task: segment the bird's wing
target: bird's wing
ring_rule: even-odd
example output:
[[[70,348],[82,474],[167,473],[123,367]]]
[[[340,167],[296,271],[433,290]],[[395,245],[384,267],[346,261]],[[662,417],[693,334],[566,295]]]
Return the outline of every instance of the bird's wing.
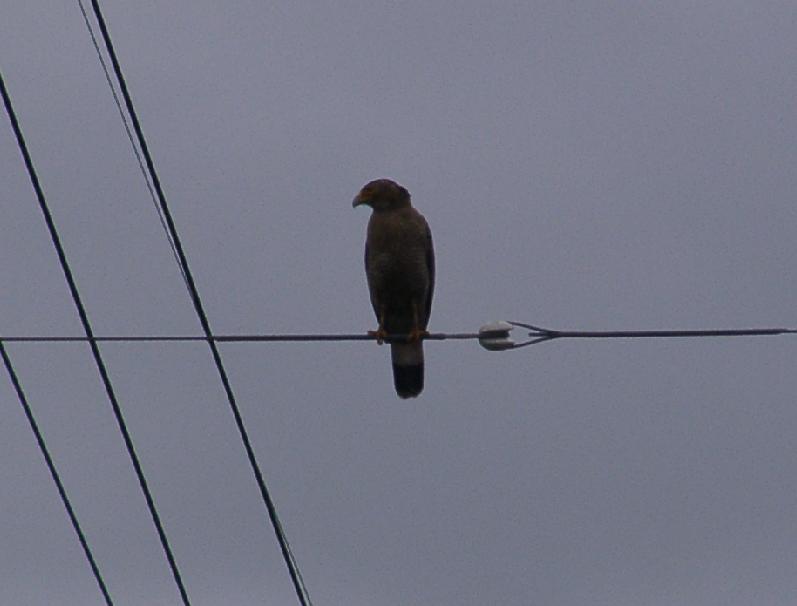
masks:
[[[367,238],[365,244],[364,263],[370,298],[374,312],[379,319],[379,307],[378,294],[372,274],[373,270],[370,265],[369,246],[369,238]]]
[[[427,223],[425,229],[426,242],[425,261],[429,279],[429,286],[425,303],[425,315],[423,323],[425,328],[430,316],[433,296],[435,277],[435,263],[434,252],[431,231]]]

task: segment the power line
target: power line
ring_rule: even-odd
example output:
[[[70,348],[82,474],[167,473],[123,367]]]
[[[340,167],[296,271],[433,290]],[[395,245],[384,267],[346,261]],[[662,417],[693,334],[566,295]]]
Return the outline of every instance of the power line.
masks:
[[[185,606],[190,606],[189,599],[154,502],[128,430],[118,401],[97,343],[93,338],[93,332],[56,227],[42,189],[1,73],[0,74],[0,89],[5,107],[46,224],[88,341],[97,367],[124,441],[162,545]]]
[[[421,339],[427,341],[468,340],[479,340],[481,345],[490,350],[508,350],[559,339],[654,338],[734,337],[745,336],[771,336],[797,333],[797,329],[774,328],[718,329],[688,330],[634,330],[588,331],[555,330],[518,322],[496,322],[484,326],[477,332],[449,333],[430,333],[422,335]],[[372,333],[342,333],[338,334],[242,334],[201,336],[195,335],[134,335],[94,336],[90,339],[99,342],[133,343],[140,342],[201,342],[236,343],[375,341],[377,337]],[[0,336],[0,342],[27,343],[55,343],[88,342],[90,338],[82,336]],[[530,340],[518,343],[510,339],[510,332],[516,327],[527,329]],[[383,336],[383,342],[406,342],[409,337],[405,333]]]
[[[0,342],[0,355],[24,412],[52,478],[56,485],[60,497],[64,505],[73,528],[76,534],[100,590],[107,605],[112,606],[113,603],[84,533],[77,518],[72,505],[39,427],[9,356],[2,342]]]
[[[125,132],[130,144],[151,199],[175,259],[185,282],[185,275],[170,234],[145,167],[140,153],[136,144],[125,113],[113,83],[90,21],[82,0],[78,0],[79,7],[106,80],[124,127]]]
[[[509,325],[529,329],[528,335],[531,340],[518,344],[514,344],[512,348],[517,348],[546,342],[558,339],[595,339],[618,338],[689,338],[712,337],[765,336],[770,336],[797,333],[797,329],[776,328],[726,329],[680,330],[626,330],[604,331],[566,331],[544,328],[530,324],[515,322],[508,322]]]
[[[202,342],[212,341],[220,343],[271,342],[314,342],[347,341],[376,341],[376,336],[369,334],[360,333],[353,334],[256,334],[197,336],[163,335],[135,336],[94,336],[93,341],[102,342]],[[68,342],[85,342],[90,340],[86,337],[74,336],[0,336],[0,342],[47,342],[51,343]],[[456,340],[477,339],[481,337],[479,333],[431,333],[421,338],[425,340]],[[407,335],[389,335],[382,340],[386,342],[406,342]]]
[[[302,606],[308,606],[310,602],[309,595],[281,524],[273,501],[267,487],[251,444],[216,342],[212,340],[212,332],[190,269],[149,150],[110,36],[98,0],[92,0],[92,6],[121,92],[158,198],[163,216],[167,224],[194,307],[207,340],[249,461],[254,474],[298,598]]]

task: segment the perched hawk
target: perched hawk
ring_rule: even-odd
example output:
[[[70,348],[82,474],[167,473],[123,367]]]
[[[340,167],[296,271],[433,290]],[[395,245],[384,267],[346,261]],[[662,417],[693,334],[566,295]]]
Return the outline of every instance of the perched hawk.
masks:
[[[379,343],[388,335],[407,335],[407,342],[391,343],[391,352],[395,389],[400,398],[417,397],[424,387],[424,362],[422,337],[425,333],[430,314],[434,284],[434,254],[430,229],[424,217],[411,206],[409,191],[389,179],[379,179],[366,184],[353,200],[353,206],[369,205],[373,210],[368,226],[365,253],[365,266],[371,301],[379,325],[375,334]]]

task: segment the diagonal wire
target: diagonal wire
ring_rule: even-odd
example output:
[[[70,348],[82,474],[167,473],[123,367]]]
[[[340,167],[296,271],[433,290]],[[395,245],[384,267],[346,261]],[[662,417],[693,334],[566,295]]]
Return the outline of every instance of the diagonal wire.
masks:
[[[78,520],[47,446],[12,363],[4,345],[0,341],[0,355],[24,412],[52,478],[56,485],[60,497],[64,505],[73,528],[76,534],[105,602],[109,606],[114,606],[111,598],[83,531]]]
[[[185,273],[178,257],[173,241],[146,170],[143,160],[136,144],[126,115],[111,78],[109,71],[82,0],[78,0],[78,4],[94,48],[102,68],[105,78],[122,121],[123,126],[152,201],[176,262],[186,284]]]
[[[190,602],[174,557],[141,466],[104,362],[102,358],[76,284],[52,216],[47,203],[3,79],[0,72],[0,89],[5,107],[46,224],[91,349],[94,359],[138,479],[174,578],[185,606],[190,606]]]
[[[92,6],[121,92],[144,158],[165,219],[175,247],[194,307],[207,340],[242,441],[265,505],[298,598],[302,606],[307,606],[311,603],[308,593],[278,516],[275,505],[265,482],[248,435],[217,345],[213,339],[209,321],[205,312],[173,219],[162,188],[123,74],[98,1],[92,0]]]

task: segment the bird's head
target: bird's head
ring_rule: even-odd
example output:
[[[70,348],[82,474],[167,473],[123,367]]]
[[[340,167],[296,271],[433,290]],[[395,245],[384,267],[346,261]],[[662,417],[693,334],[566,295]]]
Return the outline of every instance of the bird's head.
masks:
[[[369,182],[364,186],[353,200],[352,206],[355,207],[362,205],[367,205],[372,207],[374,211],[383,211],[396,209],[410,206],[410,194],[406,189],[393,181],[388,179],[380,179]]]

